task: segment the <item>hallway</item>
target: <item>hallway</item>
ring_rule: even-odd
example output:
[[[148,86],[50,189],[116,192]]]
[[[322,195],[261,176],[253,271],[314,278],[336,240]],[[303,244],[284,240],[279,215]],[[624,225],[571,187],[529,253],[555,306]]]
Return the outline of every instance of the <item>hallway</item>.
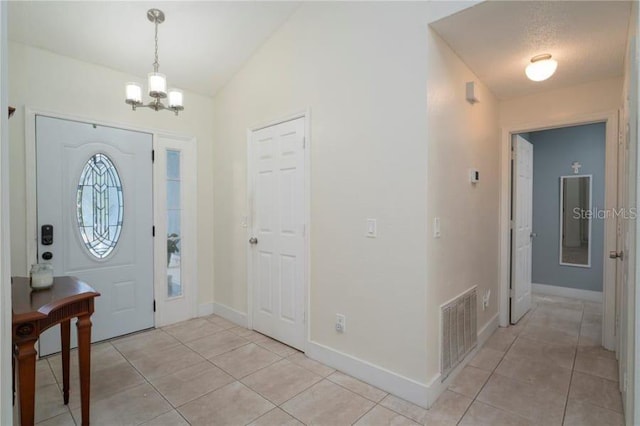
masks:
[[[534,295],[532,310],[515,326],[499,329],[490,339],[450,387],[451,392],[475,399],[463,416],[460,425],[563,425],[569,426],[606,425],[623,425],[622,403],[618,385],[618,368],[614,353],[601,348],[601,304],[550,296]]]
[[[617,389],[617,363],[613,353],[600,348],[601,305],[563,298],[534,295],[534,306],[518,325],[497,330],[430,410],[425,410],[347,375],[309,359],[294,349],[214,315],[93,345],[92,354],[92,425],[150,424],[157,425],[295,425],[308,424],[334,426],[356,424],[360,426],[405,425],[623,425],[621,397]],[[62,405],[61,386],[61,363],[59,355],[40,360],[37,365],[36,421],[48,426],[75,425],[79,418],[77,359],[73,351],[71,374],[72,382],[70,407]]]

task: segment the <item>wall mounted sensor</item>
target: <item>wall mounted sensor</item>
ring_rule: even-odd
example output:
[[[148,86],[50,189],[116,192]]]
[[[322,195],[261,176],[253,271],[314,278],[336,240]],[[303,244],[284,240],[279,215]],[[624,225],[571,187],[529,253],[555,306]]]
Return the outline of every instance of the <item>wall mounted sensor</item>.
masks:
[[[475,82],[471,81],[470,82],[466,82],[466,100],[472,105],[478,102],[479,102],[479,100],[476,95],[475,90]]]

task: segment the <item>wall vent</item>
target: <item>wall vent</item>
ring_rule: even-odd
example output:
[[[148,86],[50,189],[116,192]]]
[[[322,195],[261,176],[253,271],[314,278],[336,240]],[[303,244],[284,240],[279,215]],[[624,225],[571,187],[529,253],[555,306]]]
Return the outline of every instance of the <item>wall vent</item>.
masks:
[[[448,375],[464,358],[470,352],[474,349],[477,343],[477,293],[475,287],[440,307],[441,309],[442,340],[441,349],[441,378],[444,381]]]

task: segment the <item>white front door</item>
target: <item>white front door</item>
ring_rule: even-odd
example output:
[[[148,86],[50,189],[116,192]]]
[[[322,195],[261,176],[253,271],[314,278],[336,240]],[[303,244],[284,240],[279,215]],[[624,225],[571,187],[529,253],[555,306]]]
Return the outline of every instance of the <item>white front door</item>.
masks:
[[[250,138],[252,158],[251,165],[253,210],[251,264],[253,292],[252,315],[254,329],[296,348],[304,349],[305,334],[305,272],[306,268],[304,250],[306,228],[304,211],[305,201],[305,169],[304,152],[305,118],[297,119],[254,131]]]
[[[154,323],[153,303],[152,168],[152,135],[143,133],[37,115],[36,120],[38,262],[44,262],[49,256],[56,276],[65,275],[75,276],[91,285],[102,295],[95,300],[95,312],[92,318],[92,341],[98,341],[152,327]],[[60,350],[60,333],[57,325],[41,335],[39,354],[46,355]],[[75,345],[75,333],[71,342]]]
[[[533,145],[517,134],[513,140],[513,149],[514,157],[513,161],[512,230],[512,266],[510,323],[515,324],[531,308],[532,254],[532,219],[533,163]]]

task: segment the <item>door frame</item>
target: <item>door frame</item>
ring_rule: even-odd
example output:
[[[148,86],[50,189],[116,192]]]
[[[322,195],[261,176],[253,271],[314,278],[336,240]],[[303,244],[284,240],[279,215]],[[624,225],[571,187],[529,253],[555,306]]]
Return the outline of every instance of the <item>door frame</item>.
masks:
[[[605,209],[612,208],[617,208],[617,169],[618,129],[618,109],[594,113],[584,114],[571,114],[561,119],[552,119],[526,123],[505,125],[501,127],[500,168],[501,183],[500,188],[500,229],[499,236],[500,258],[499,264],[500,281],[499,304],[499,325],[506,328],[509,324],[509,299],[510,265],[511,261],[510,250],[511,162],[511,139],[513,134],[603,122],[605,123]],[[604,347],[611,350],[615,350],[616,284],[616,263],[608,259],[608,248],[616,246],[616,221],[605,221],[603,255],[604,259],[603,270],[603,324],[602,343]]]
[[[251,142],[253,132],[261,129],[304,117],[305,129],[304,167],[305,165],[304,182],[305,198],[303,208],[303,216],[305,221],[304,244],[303,254],[305,267],[303,284],[305,305],[304,310],[305,337],[303,351],[305,352],[309,341],[310,333],[310,242],[310,196],[311,186],[310,182],[311,172],[310,167],[311,161],[311,134],[310,127],[311,117],[310,109],[288,115],[278,119],[258,123],[248,128],[246,132],[247,144],[247,197],[246,234],[246,242],[253,236],[254,202],[255,183],[253,177],[254,163],[253,158],[254,150]],[[246,253],[247,257],[247,327],[253,330],[253,280],[253,258],[251,246],[247,243]]]
[[[173,132],[96,119],[80,115],[61,113],[43,109],[25,106],[25,185],[26,207],[26,262],[25,269],[22,273],[28,276],[30,263],[37,262],[37,243],[38,231],[37,227],[36,160],[36,133],[35,124],[37,115],[66,120],[88,123],[94,123],[98,125],[117,128],[124,130],[148,133],[152,135],[152,149],[156,149],[158,137],[167,137],[184,140],[193,140],[195,145],[197,146],[195,137],[187,136]],[[164,288],[156,284],[157,272],[156,264],[160,256],[159,250],[160,238],[154,238],[154,263],[153,267],[154,275],[153,285],[154,289],[154,300],[161,299]],[[194,264],[192,290],[194,296],[190,302],[190,317],[194,319],[197,315],[197,296],[199,291],[198,287],[197,266]],[[154,326],[157,326],[163,313],[157,309],[154,313]],[[197,238],[192,238],[189,251],[197,253]],[[158,222],[161,215],[154,206],[153,211],[154,224]],[[158,173],[155,162],[153,168],[153,180],[157,179]],[[152,182],[154,201],[157,197],[155,182]],[[198,209],[194,200],[194,210]]]

